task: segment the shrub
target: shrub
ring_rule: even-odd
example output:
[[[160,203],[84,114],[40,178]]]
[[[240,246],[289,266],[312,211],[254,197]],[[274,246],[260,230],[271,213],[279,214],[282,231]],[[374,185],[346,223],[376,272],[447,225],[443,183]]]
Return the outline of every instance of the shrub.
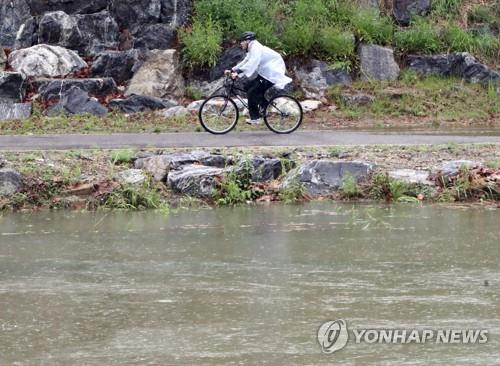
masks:
[[[449,51],[468,52],[474,52],[474,37],[454,23],[450,23],[444,30],[443,35],[443,40],[445,45]]]
[[[285,30],[282,36],[284,51],[289,54],[303,55],[308,54],[312,50],[315,43],[316,33],[316,29],[314,25],[305,20],[289,20],[285,26]]]
[[[494,36],[489,34],[484,34],[474,37],[474,45],[475,53],[486,56],[498,61],[500,58],[500,38]]]
[[[303,185],[299,182],[294,182],[279,192],[279,197],[281,201],[287,204],[289,204],[294,203],[303,199],[304,199],[305,193],[305,189]]]
[[[391,20],[387,17],[379,15],[378,11],[371,9],[362,9],[355,13],[354,14],[351,20],[352,29],[360,41],[369,43],[384,44],[389,44],[392,42],[393,32],[393,25]]]
[[[180,37],[181,41],[184,45],[184,59],[187,65],[191,67],[198,66],[206,66],[213,67],[216,63],[221,50],[222,36],[222,31],[219,25],[210,18],[203,20],[195,19],[191,28],[180,30]]]
[[[468,20],[473,23],[491,23],[495,22],[496,18],[494,11],[489,7],[481,5],[475,5],[468,14]]]
[[[358,197],[361,195],[361,191],[357,183],[355,178],[351,174],[347,174],[343,177],[341,185],[339,189],[342,195],[347,198],[353,198]]]
[[[410,28],[395,33],[394,37],[396,49],[397,48],[404,53],[432,53],[437,51],[441,48],[441,44],[438,33],[429,22],[421,18],[417,18],[412,24]]]
[[[456,17],[459,13],[460,8],[462,4],[462,0],[432,0],[431,12],[434,16],[446,18],[451,18]]]
[[[239,18],[241,12],[240,7],[239,0],[200,0],[194,2],[194,12],[196,19],[203,20],[210,19],[221,27],[224,33],[224,37],[234,37],[236,34],[234,20]]]
[[[352,33],[341,30],[331,26],[322,29],[319,35],[319,45],[321,50],[329,60],[349,60],[354,56],[355,48],[354,37]]]
[[[135,155],[134,151],[130,149],[125,149],[127,150],[117,150],[112,152],[111,156],[111,160],[114,165],[127,164],[131,162]]]

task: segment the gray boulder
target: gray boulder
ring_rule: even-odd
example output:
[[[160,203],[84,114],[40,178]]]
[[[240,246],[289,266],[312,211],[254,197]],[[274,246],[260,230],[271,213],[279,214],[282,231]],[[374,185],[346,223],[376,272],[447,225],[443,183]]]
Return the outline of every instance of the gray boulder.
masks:
[[[146,177],[141,169],[128,169],[128,170],[121,172],[117,174],[117,178],[120,183],[127,184],[131,184],[133,185],[145,183]]]
[[[125,113],[133,113],[166,109],[173,107],[178,103],[170,100],[164,100],[160,98],[138,95],[132,95],[125,99],[114,99],[109,102],[109,107],[117,109]]]
[[[394,19],[400,24],[405,26],[409,25],[411,18],[416,15],[421,16],[427,15],[431,9],[431,0],[393,0],[392,4],[393,14]]]
[[[116,20],[121,30],[122,29],[132,29],[133,27],[138,25],[159,23],[161,15],[161,0],[128,0],[126,1],[111,1],[110,10],[113,16]]]
[[[135,74],[130,82],[130,84],[126,91],[125,95],[129,96],[133,94],[176,99],[184,96],[185,88],[185,83],[182,74],[182,69],[179,57],[179,51],[172,49],[168,50],[153,50],[148,58]]]
[[[295,68],[295,77],[304,93],[307,98],[321,99],[328,88],[333,85],[348,85],[352,83],[352,79],[349,73],[343,69],[333,69],[325,62],[317,60],[311,60],[303,66]]]
[[[112,78],[100,78],[78,79],[53,79],[41,78],[36,80],[32,83],[38,91],[39,97],[41,100],[46,101],[58,100],[69,90],[74,87],[77,87],[95,97],[104,97],[113,94],[116,90],[116,84]]]
[[[0,72],[0,103],[10,103],[21,102],[24,97],[25,93],[26,86],[25,79],[21,73],[9,72]]]
[[[161,0],[160,23],[168,24],[173,27],[176,28],[186,24],[189,20],[191,11],[192,4],[192,0]]]
[[[445,162],[433,168],[433,174],[436,174],[446,178],[452,177],[458,175],[461,169],[464,168],[469,169],[482,166],[480,162],[478,162],[467,160],[458,160],[452,161]]]
[[[201,151],[194,151],[189,153],[183,153],[183,152],[151,156],[137,159],[135,162],[135,168],[145,170],[153,175],[154,179],[158,181],[164,181],[166,178],[170,170],[177,169],[184,165],[193,164],[201,164],[208,166],[223,168],[226,163],[226,159],[221,155],[214,155]]]
[[[173,191],[195,197],[204,198],[211,198],[215,192],[217,186],[217,182],[222,179],[225,169],[199,165],[188,165],[179,170],[171,171],[169,172],[167,180],[167,184]]]
[[[150,24],[148,25],[142,25],[132,30],[132,35],[134,38],[134,48],[152,50],[163,50],[175,47],[176,38],[177,34],[175,28],[167,24]]]
[[[86,114],[86,113],[99,116],[103,116],[108,112],[107,108],[102,105],[94,98],[89,97],[88,93],[75,85],[63,94],[61,99],[58,103],[47,110],[47,115],[68,114]]]
[[[55,77],[66,76],[71,73],[82,69],[88,66],[75,52],[61,47],[42,44],[28,48],[15,51],[9,55],[9,63],[12,68],[26,76],[31,77]]]
[[[33,15],[42,15],[48,12],[59,11],[63,11],[68,14],[89,14],[96,13],[107,8],[111,0],[89,0],[85,1],[65,0],[28,0]]]
[[[188,116],[190,114],[189,110],[185,107],[181,106],[176,106],[163,110],[162,110],[158,112],[159,115],[165,118],[169,118],[178,117]]]
[[[305,163],[304,165],[289,172],[281,187],[285,189],[296,184],[301,184],[308,193],[314,196],[321,195],[330,194],[338,190],[346,176],[351,175],[358,183],[362,180],[367,179],[374,169],[374,165],[370,163],[353,161],[314,160]]]
[[[422,75],[429,75],[452,76],[459,77],[471,83],[476,83],[487,84],[491,82],[496,83],[500,83],[500,73],[478,62],[477,59],[467,52],[426,56],[424,55],[409,55],[406,59],[406,64],[408,68]]]
[[[389,171],[388,173],[391,178],[402,181],[407,183],[414,184],[433,185],[430,179],[430,173],[427,171],[418,170],[410,169],[396,169],[398,170]]]
[[[31,114],[32,108],[32,103],[0,103],[0,120],[20,120],[29,118]]]
[[[33,19],[30,13],[30,8],[26,0],[2,0],[0,3],[0,47],[13,48],[16,40],[17,35],[22,25],[28,21]]]
[[[398,78],[400,69],[394,58],[393,50],[389,48],[368,44],[361,44],[358,50],[358,54],[360,61],[361,80],[394,80]]]
[[[44,14],[39,22],[38,39],[38,43],[58,45],[66,48],[78,51],[82,55],[94,55],[104,50],[109,49],[117,48],[119,37],[118,26],[107,10],[98,13],[81,15],[69,15],[62,11],[57,11]]]
[[[224,51],[220,57],[216,65],[210,70],[209,75],[209,81],[212,82],[221,78],[224,76],[224,71],[229,70],[241,61],[242,61],[246,54],[244,50],[239,47],[233,47]]]
[[[129,50],[127,51],[106,51],[97,55],[97,57],[92,64],[91,69],[91,75],[94,77],[110,77],[114,79],[117,84],[122,84],[128,81],[133,77],[135,65],[140,62],[140,58],[139,51],[135,50]]]
[[[13,194],[19,191],[22,187],[22,177],[17,171],[10,169],[0,169],[0,196],[8,196]]]
[[[235,167],[234,170],[237,175],[241,175],[248,172],[251,176],[251,182],[264,182],[273,180],[279,178],[283,172],[283,168],[281,160],[276,158],[267,158],[260,156],[251,156],[253,157],[245,158],[241,159]]]
[[[340,97],[343,103],[349,106],[357,106],[368,105],[372,103],[373,103],[374,99],[372,96],[362,93],[348,94],[350,93],[342,93]]]
[[[28,18],[20,27],[17,33],[16,32],[16,37],[14,42],[13,49],[18,49],[27,48],[35,45],[38,41],[37,31],[38,27],[38,22],[36,18]]]

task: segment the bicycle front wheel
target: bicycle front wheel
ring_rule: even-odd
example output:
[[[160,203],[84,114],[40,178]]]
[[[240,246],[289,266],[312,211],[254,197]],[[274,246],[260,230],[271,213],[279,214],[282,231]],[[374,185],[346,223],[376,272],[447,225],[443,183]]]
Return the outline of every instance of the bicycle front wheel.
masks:
[[[293,132],[301,125],[303,117],[303,112],[300,103],[293,97],[286,95],[279,96],[276,96],[270,100],[264,115],[264,121],[269,129],[276,133],[283,134],[287,134]]]
[[[205,101],[200,108],[199,113],[199,120],[203,128],[207,131],[213,134],[224,134],[229,132],[236,126],[239,116],[239,111],[234,101],[226,96],[212,96]]]

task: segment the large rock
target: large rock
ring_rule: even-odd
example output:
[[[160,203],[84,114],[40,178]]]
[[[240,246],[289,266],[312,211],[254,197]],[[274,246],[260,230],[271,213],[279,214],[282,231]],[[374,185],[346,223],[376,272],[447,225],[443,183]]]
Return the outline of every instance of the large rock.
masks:
[[[242,61],[246,54],[244,50],[239,47],[233,47],[224,51],[220,57],[216,65],[210,70],[209,75],[209,81],[212,82],[221,78],[224,76],[224,71],[229,70],[241,61]]]
[[[47,112],[49,115],[66,114],[90,114],[100,116],[104,115],[109,111],[105,107],[98,102],[96,98],[89,97],[88,93],[76,86],[74,86],[63,94],[61,100],[55,105],[49,108]]]
[[[281,160],[276,158],[268,158],[260,156],[253,156],[241,159],[238,164],[234,167],[236,175],[250,174],[251,182],[264,182],[276,179],[280,177],[283,171],[283,166]]]
[[[17,171],[10,169],[0,169],[0,196],[8,196],[13,194],[19,191],[22,187],[22,177]]]
[[[32,108],[32,103],[0,103],[0,120],[20,120],[29,118],[31,114]]]
[[[138,50],[129,50],[127,51],[107,51],[99,54],[92,64],[91,69],[91,75],[94,77],[112,77],[117,84],[122,84],[128,81],[133,77],[134,71],[134,67],[140,60],[140,55]]]
[[[66,48],[78,51],[82,55],[94,55],[104,50],[117,48],[119,39],[118,26],[107,10],[95,14],[77,15],[69,15],[62,11],[57,11],[44,14],[39,23],[38,38],[38,43],[58,45]]]
[[[186,24],[189,21],[192,1],[190,0],[161,0],[161,5],[160,22],[163,23],[168,24],[173,27],[176,28]]]
[[[168,100],[164,100],[160,98],[138,95],[132,95],[125,99],[114,99],[109,102],[109,107],[117,109],[125,113],[133,113],[166,109],[176,106],[176,102]]]
[[[78,79],[53,79],[41,78],[36,80],[32,83],[38,91],[39,98],[44,101],[48,101],[60,99],[63,94],[73,87],[77,87],[95,97],[103,97],[112,94],[116,91],[116,84],[112,78],[100,78]]]
[[[42,44],[28,48],[15,51],[9,55],[9,63],[12,68],[26,76],[31,77],[55,77],[66,76],[71,73],[82,69],[88,66],[75,52],[61,47]]]
[[[111,0],[84,0],[86,1],[78,0],[28,0],[33,15],[42,15],[48,12],[59,11],[63,11],[68,14],[89,14],[96,13],[107,8]]]
[[[406,59],[406,63],[409,68],[422,75],[456,76],[464,79],[469,82],[486,84],[491,83],[500,83],[500,73],[478,62],[476,58],[465,52],[457,53],[427,56],[415,55],[409,55]]]
[[[478,83],[486,85],[490,83],[496,84],[500,83],[500,72],[492,69],[481,63],[473,56],[468,53],[464,52],[455,54],[452,75],[458,76],[471,83]]]
[[[225,169],[199,165],[189,165],[184,167],[180,170],[172,171],[168,174],[167,183],[170,188],[176,192],[185,194],[190,196],[204,198],[211,198],[215,192],[217,184],[217,182],[221,180],[224,174],[224,170]]]
[[[458,175],[461,169],[463,168],[467,169],[471,169],[477,167],[481,167],[481,164],[482,163],[468,160],[458,160],[454,161],[449,161],[445,162],[433,168],[433,174],[441,176],[445,178],[449,178]]]
[[[374,99],[375,98],[367,94],[356,92],[358,93],[341,93],[340,97],[343,103],[349,106],[359,106],[368,105],[372,103],[373,103]]]
[[[358,55],[360,60],[360,64],[361,80],[394,80],[398,78],[400,69],[394,58],[393,50],[392,49],[375,45],[365,44],[361,44],[358,51]]]
[[[421,16],[427,15],[431,9],[431,0],[393,0],[392,4],[393,14],[394,19],[400,24],[405,26],[409,25],[411,18],[416,15]]]
[[[0,3],[0,47],[13,48],[15,43],[16,37],[22,25],[32,18],[29,6],[26,0],[2,0]]]
[[[129,169],[128,170],[118,173],[116,178],[117,178],[120,183],[126,184],[130,184],[135,185],[144,183],[146,181],[146,177],[141,169]]]
[[[175,106],[168,109],[157,112],[158,114],[159,115],[165,118],[169,118],[182,117],[188,116],[190,113],[188,109],[186,107],[182,106]]]
[[[21,73],[9,72],[0,72],[0,103],[20,102],[24,98],[26,85],[25,79]]]
[[[183,165],[194,164],[202,164],[206,166],[210,166],[222,168],[226,163],[226,159],[221,155],[214,155],[201,151],[196,151],[188,153],[176,153],[150,156],[144,158],[140,158],[135,161],[135,168],[145,170],[153,175],[154,179],[158,181],[164,181],[166,178],[170,170],[177,169]]]
[[[398,170],[389,171],[388,173],[391,178],[408,183],[413,184],[433,185],[430,179],[430,173],[427,171],[418,170],[410,169],[396,169]]]
[[[323,97],[328,88],[333,85],[348,85],[352,83],[352,79],[349,73],[343,69],[333,69],[325,62],[317,60],[311,60],[303,66],[295,68],[295,77],[304,93],[307,98],[319,99]]]
[[[179,51],[172,49],[168,50],[156,50],[151,52],[151,54],[133,77],[127,90],[125,95],[130,95],[134,94],[141,95],[153,96],[161,98],[171,98],[175,99],[184,96],[185,87],[182,75],[182,70],[179,58]]]
[[[112,1],[111,3],[110,10],[119,25],[121,29],[132,29],[133,27],[138,25],[159,23],[161,15],[161,0],[128,0],[126,1]]]
[[[364,162],[350,161],[314,160],[305,163],[304,165],[291,171],[283,183],[281,188],[285,189],[296,184],[301,184],[308,193],[314,196],[329,194],[337,191],[345,178],[349,175],[353,177],[358,182],[367,178],[374,168],[373,164]]]
[[[163,50],[175,47],[176,37],[176,29],[167,24],[151,24],[149,25],[143,25],[132,31],[134,48],[152,50]]]
[[[13,49],[18,49],[27,48],[37,44],[38,40],[37,32],[38,26],[38,22],[36,18],[29,18],[21,25],[17,33],[16,32],[16,37],[14,42]]]

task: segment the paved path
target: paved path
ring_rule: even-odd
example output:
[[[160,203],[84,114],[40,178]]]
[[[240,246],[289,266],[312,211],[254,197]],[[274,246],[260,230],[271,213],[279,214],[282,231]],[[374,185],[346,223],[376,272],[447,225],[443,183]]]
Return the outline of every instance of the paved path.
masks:
[[[75,134],[55,135],[9,136],[0,136],[0,150],[7,151],[84,149],[101,148],[107,149],[157,147],[161,148],[174,147],[201,147],[268,146],[313,146],[336,145],[357,145],[400,144],[404,145],[462,143],[500,143],[500,136],[497,132],[490,135],[453,134],[405,133],[334,131],[299,131],[289,135],[279,135],[268,132],[253,132],[235,133],[219,136],[202,133],[121,134],[99,135],[79,135]]]

